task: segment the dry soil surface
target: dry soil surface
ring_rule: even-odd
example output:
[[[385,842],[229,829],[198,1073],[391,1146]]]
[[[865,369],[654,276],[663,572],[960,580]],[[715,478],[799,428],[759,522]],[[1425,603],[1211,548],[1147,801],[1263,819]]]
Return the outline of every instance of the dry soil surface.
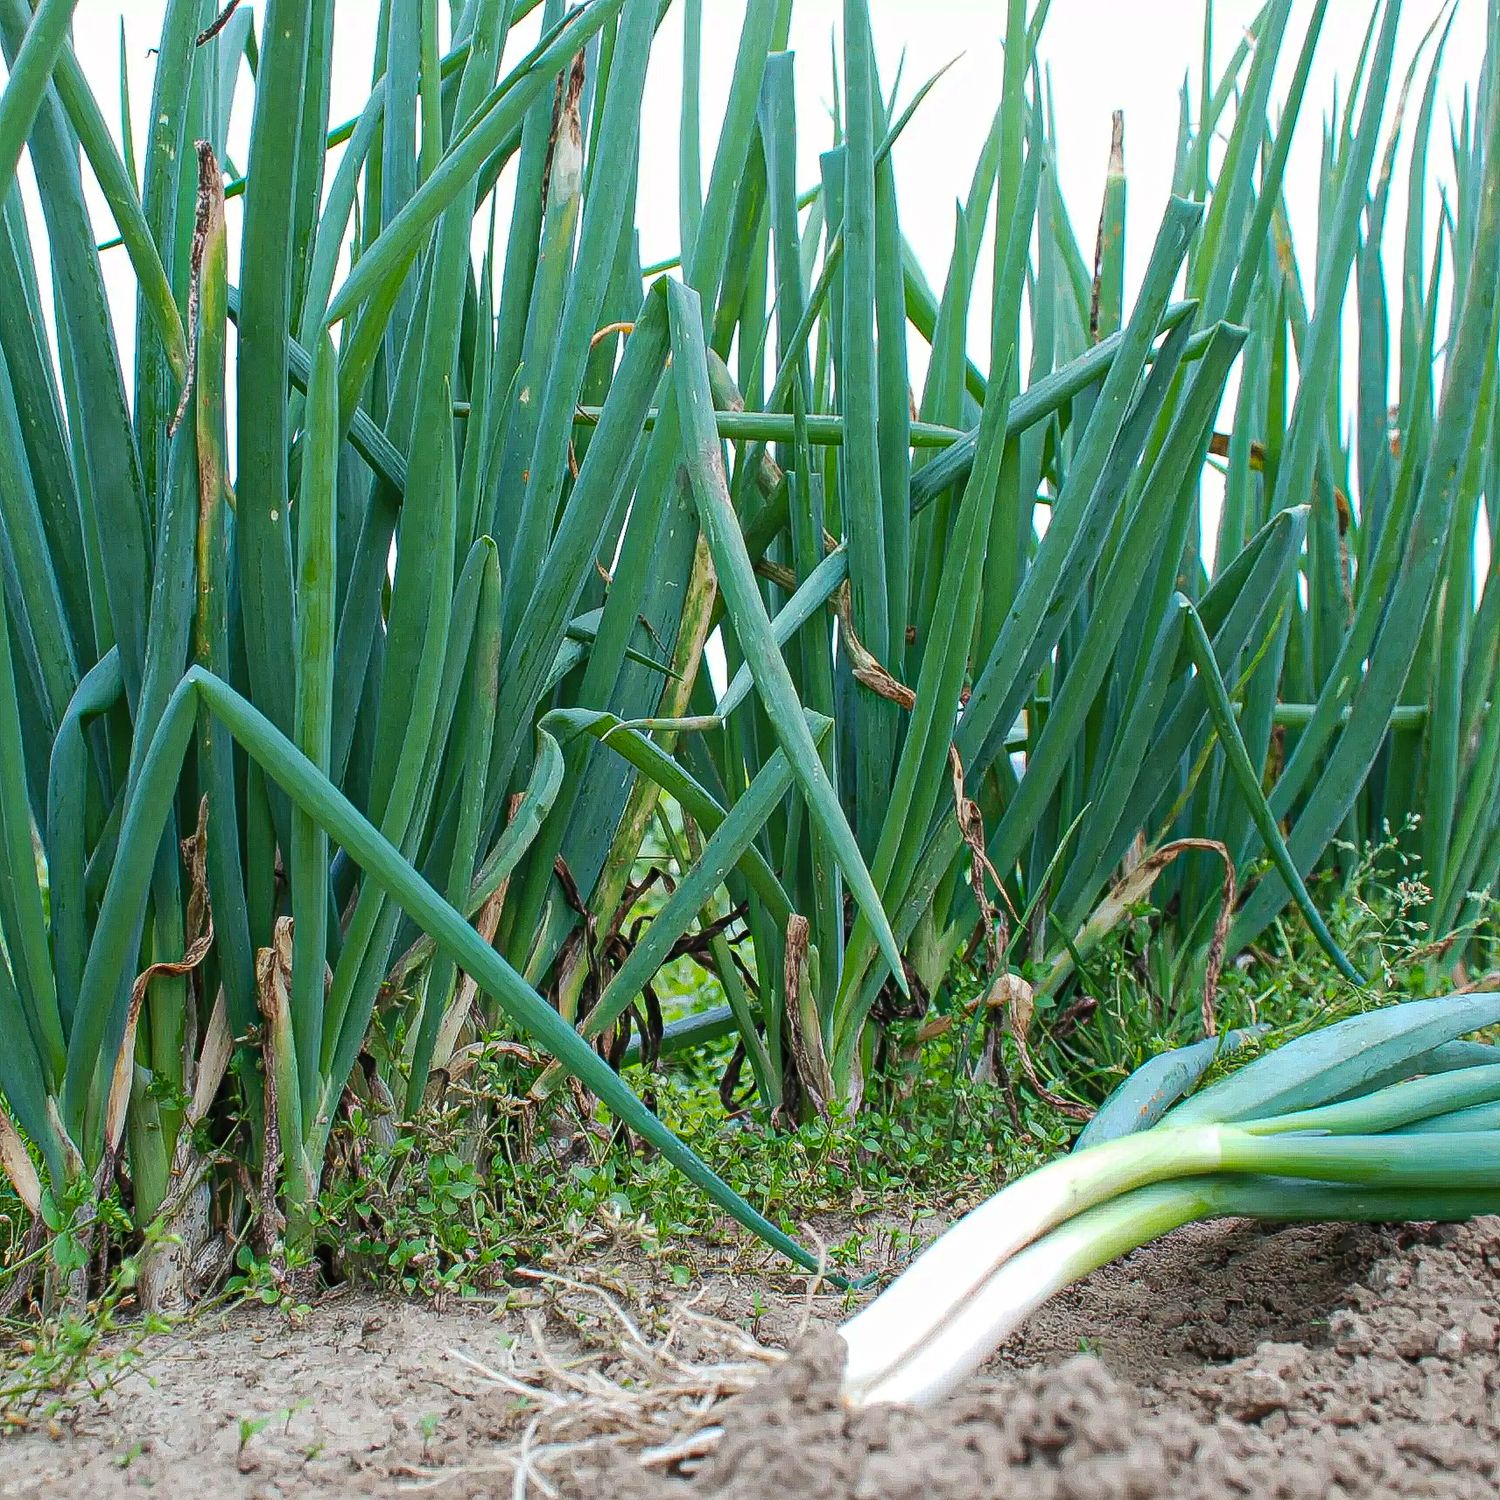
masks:
[[[445,1311],[347,1296],[326,1301],[295,1329],[273,1312],[204,1318],[152,1349],[146,1367],[55,1435],[35,1429],[0,1444],[0,1496],[209,1496],[237,1500],[415,1494],[449,1497],[522,1494],[693,1500],[975,1500],[1121,1500],[1157,1497],[1500,1497],[1500,1218],[1449,1230],[1260,1229],[1232,1223],[1183,1231],[1099,1274],[1053,1304],[960,1394],[930,1413],[885,1407],[851,1414],[837,1402],[837,1346],[827,1333],[842,1303],[775,1278],[720,1274],[687,1301],[641,1267],[573,1273],[583,1285],[529,1284],[503,1305]],[[791,1343],[788,1361],[767,1351]]]

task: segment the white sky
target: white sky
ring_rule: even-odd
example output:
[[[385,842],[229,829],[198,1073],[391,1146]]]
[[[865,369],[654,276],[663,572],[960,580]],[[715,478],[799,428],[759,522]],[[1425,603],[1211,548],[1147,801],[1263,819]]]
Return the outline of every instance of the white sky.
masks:
[[[1204,0],[1053,0],[1041,51],[1056,104],[1062,191],[1081,242],[1091,243],[1102,187],[1112,109],[1124,109],[1128,182],[1127,278],[1142,267],[1169,187],[1178,118],[1178,95],[1185,73],[1199,74]],[[975,156],[998,99],[1004,0],[870,0],[882,80],[888,88],[904,52],[903,103],[919,83],[960,53],[961,58],[924,103],[896,149],[903,229],[940,287],[951,241],[954,201],[966,193]],[[654,59],[643,126],[643,170],[639,209],[645,259],[676,250],[676,146],[680,76],[680,12],[673,10],[664,24]],[[124,21],[137,142],[145,137],[151,55],[164,0],[78,0],[75,47],[107,115],[118,119],[119,25]],[[1336,76],[1348,78],[1370,10],[1366,0],[1332,0],[1288,186],[1293,219],[1310,239],[1316,207],[1320,117],[1330,101]],[[829,143],[830,47],[842,0],[796,0],[791,47],[798,55],[798,101],[804,185],[816,180],[817,152]],[[367,95],[377,0],[337,0],[340,56],[332,93],[335,120],[357,113]],[[705,164],[719,129],[712,103],[725,95],[745,0],[707,0],[705,11],[704,101]],[[1483,52],[1483,0],[1459,0],[1444,75],[1444,98],[1455,107]],[[1227,60],[1259,0],[1218,0],[1215,10],[1215,67]],[[1403,12],[1399,68],[1438,9],[1438,0],[1409,0]],[[1432,159],[1443,169],[1446,135],[1440,112]],[[1312,0],[1294,6],[1294,34]],[[1390,232],[1398,234],[1402,205],[1397,201]],[[237,120],[241,166],[246,121]],[[1289,43],[1284,61],[1288,73],[1297,47]]]
[[[1197,96],[1205,0],[1053,0],[1041,52],[1055,104],[1062,193],[1086,256],[1092,243],[1104,175],[1112,110],[1124,110],[1128,185],[1126,301],[1146,259],[1170,184],[1183,79],[1189,73]],[[962,53],[917,113],[895,151],[902,227],[938,288],[949,258],[955,201],[966,194],[974,161],[999,97],[1005,0],[870,0],[881,79],[888,89],[905,54],[900,104],[930,75]],[[679,10],[664,22],[648,82],[638,214],[647,262],[677,249],[677,145],[681,34]],[[119,118],[120,27],[123,20],[138,150],[146,136],[152,54],[165,0],[78,0],[74,45],[107,117]],[[1321,121],[1339,79],[1348,80],[1369,17],[1371,0],[1331,0],[1286,185],[1293,226],[1306,265],[1316,223]],[[841,0],[797,0],[791,43],[796,54],[802,185],[816,181],[818,152],[829,144],[830,47],[842,9]],[[1429,162],[1433,180],[1449,178],[1446,117],[1476,76],[1484,42],[1484,0],[1458,0]],[[333,84],[332,116],[337,121],[357,113],[367,96],[378,0],[337,0],[339,61]],[[703,72],[705,176],[720,126],[714,105],[725,97],[745,0],[706,0]],[[1214,49],[1216,74],[1259,7],[1259,0],[1216,0]],[[122,251],[110,266],[122,355],[130,368],[133,291]],[[1403,7],[1397,75],[1439,9],[1440,0],[1411,0]],[[1312,0],[1297,0],[1275,100],[1281,99]],[[1404,161],[1399,167],[1387,232],[1398,244],[1404,212]],[[249,112],[241,107],[231,134],[231,150],[244,167]],[[975,330],[986,327],[987,286],[976,287]],[[511,56],[534,34],[535,17],[512,38]],[[101,238],[113,231],[102,209],[98,220]],[[238,209],[230,207],[231,237],[238,228]]]

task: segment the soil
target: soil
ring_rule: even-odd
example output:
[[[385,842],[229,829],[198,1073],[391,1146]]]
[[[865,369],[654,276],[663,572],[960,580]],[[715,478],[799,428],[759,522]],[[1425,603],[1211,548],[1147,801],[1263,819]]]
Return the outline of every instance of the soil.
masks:
[[[521,1285],[504,1301],[445,1309],[350,1296],[328,1298],[295,1327],[273,1310],[206,1316],[148,1348],[145,1365],[64,1424],[21,1432],[0,1443],[0,1496],[108,1497],[156,1493],[265,1500],[417,1493],[445,1497],[550,1494],[644,1500],[977,1500],[1145,1500],[1149,1497],[1500,1497],[1500,1218],[1451,1229],[1263,1229],[1232,1223],[1182,1230],[1060,1296],[964,1390],[934,1410],[845,1410],[837,1400],[840,1298],[774,1274],[713,1273],[689,1296],[638,1257]]]

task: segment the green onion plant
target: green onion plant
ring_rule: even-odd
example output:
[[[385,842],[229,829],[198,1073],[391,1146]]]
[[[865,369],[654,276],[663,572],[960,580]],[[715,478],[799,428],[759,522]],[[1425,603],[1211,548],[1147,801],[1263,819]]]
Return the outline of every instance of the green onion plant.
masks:
[[[1283,186],[1329,4],[1268,0],[1221,73],[1185,95],[1173,190],[1144,265],[1125,266],[1126,164],[1116,131],[1098,235],[1080,239],[1058,190],[1059,135],[1038,57],[1048,0],[1007,0],[999,100],[974,137],[948,265],[919,264],[901,227],[902,132],[943,76],[906,92],[878,67],[867,0],[844,0],[833,121],[800,119],[792,0],[746,0],[723,101],[702,97],[703,7],[684,0],[679,254],[643,269],[637,231],[642,97],[669,0],[382,0],[369,98],[352,120],[330,119],[331,83],[351,10],[330,0],[169,0],[143,136],[113,129],[71,47],[72,0],[0,0],[0,868],[0,1161],[76,1288],[116,1188],[137,1229],[165,1225],[164,1300],[214,1233],[308,1252],[333,1134],[352,1109],[410,1122],[468,1039],[503,1027],[537,1051],[536,1101],[568,1074],[750,1229],[807,1266],[816,1260],[706,1168],[620,1079],[619,1058],[733,1034],[756,1109],[782,1119],[857,1108],[893,1021],[950,1007],[973,942],[992,978],[1030,964],[1040,1015],[1065,997],[1089,949],[1128,909],[1119,873],[1150,868],[1162,951],[1211,1027],[1213,975],[1297,902],[1351,984],[1362,978],[1314,911],[1307,880],[1343,871],[1347,846],[1411,821],[1446,962],[1487,961],[1473,919],[1500,870],[1500,587],[1473,574],[1476,537],[1497,538],[1496,286],[1500,284],[1500,0],[1488,1],[1489,48],[1449,142],[1435,142],[1442,27],[1398,71],[1399,0],[1375,0],[1354,86],[1327,125],[1317,243],[1294,243]],[[664,1033],[651,980],[684,950],[717,979],[725,1005]],[[642,924],[637,900],[663,822],[678,848],[670,890]],[[134,367],[122,363],[107,286],[133,286]],[[1410,200],[1400,241],[1383,228],[1400,185]],[[250,120],[248,155],[230,160],[231,118]],[[35,212],[16,183],[23,152],[35,170]],[[809,137],[823,149],[813,181],[797,176]]]

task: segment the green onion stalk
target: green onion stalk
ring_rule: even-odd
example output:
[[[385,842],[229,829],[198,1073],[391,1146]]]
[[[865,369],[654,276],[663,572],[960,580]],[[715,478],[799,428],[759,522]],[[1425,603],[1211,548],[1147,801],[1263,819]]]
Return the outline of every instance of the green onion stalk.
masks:
[[[1203,1051],[1189,1068],[1174,1053],[1152,1061],[1110,1097],[1075,1152],[1009,1185],[938,1238],[886,1291],[841,1328],[847,1348],[844,1391],[849,1404],[931,1402],[950,1392],[1051,1296],[1090,1272],[1182,1225],[1227,1215],[1270,1221],[1455,1221],[1500,1208],[1500,1069],[1496,1048],[1456,1040],[1465,1032],[1500,1021],[1500,996],[1465,995],[1408,1004],[1351,1018],[1291,1041],[1181,1103],[1175,1102],[1213,1062],[1218,1050]]]

